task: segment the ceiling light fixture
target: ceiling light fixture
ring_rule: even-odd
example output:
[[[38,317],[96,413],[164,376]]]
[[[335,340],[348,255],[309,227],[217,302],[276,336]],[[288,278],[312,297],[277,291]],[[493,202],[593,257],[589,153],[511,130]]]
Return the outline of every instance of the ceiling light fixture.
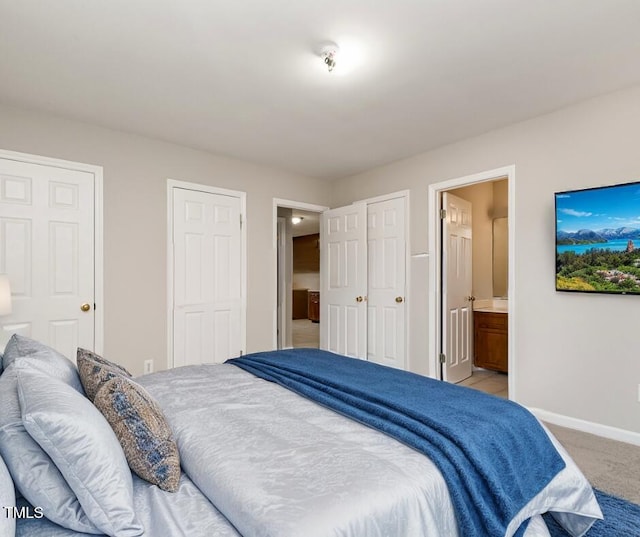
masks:
[[[291,223],[295,225],[297,225],[301,223],[303,219],[303,217],[299,216],[293,216],[291,219]]]
[[[333,43],[329,43],[322,47],[321,52],[321,56],[324,62],[327,67],[329,72],[332,72],[336,65],[336,58],[340,50],[337,44]]]

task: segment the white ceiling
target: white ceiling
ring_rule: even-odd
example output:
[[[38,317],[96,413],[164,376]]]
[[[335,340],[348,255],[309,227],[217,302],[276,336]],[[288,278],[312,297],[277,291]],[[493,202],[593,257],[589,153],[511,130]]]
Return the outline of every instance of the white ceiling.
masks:
[[[320,213],[293,209],[292,216],[298,216],[304,218],[301,222],[291,227],[293,237],[302,236],[319,233],[320,229]]]
[[[587,98],[640,83],[640,0],[183,0],[0,0],[0,103],[28,107],[326,179],[342,177],[562,107]],[[355,57],[348,72],[340,72],[347,59],[329,74],[316,52],[325,40],[337,41],[345,55]]]

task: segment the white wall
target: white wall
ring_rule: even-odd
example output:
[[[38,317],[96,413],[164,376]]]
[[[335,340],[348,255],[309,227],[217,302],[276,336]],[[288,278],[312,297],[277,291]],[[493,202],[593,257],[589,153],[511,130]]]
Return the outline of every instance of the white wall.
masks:
[[[164,368],[166,361],[166,179],[170,178],[247,192],[248,278],[247,345],[248,352],[272,349],[276,287],[275,259],[273,249],[273,197],[293,199],[309,203],[328,205],[329,190],[324,182],[199,151],[160,141],[106,129],[31,111],[0,106],[0,148],[103,166],[104,170],[104,278],[105,304],[101,305],[105,314],[105,356],[121,363],[135,374],[142,373],[144,359],[154,358],[156,369]]]
[[[478,299],[485,299],[493,297],[492,231],[493,187],[493,182],[485,182],[449,191],[472,204],[472,294]]]
[[[640,376],[639,331],[640,297],[557,293],[554,286],[555,270],[554,234],[554,191],[603,185],[640,179],[640,159],[638,149],[638,129],[640,125],[640,86],[598,98],[528,121],[517,124],[333,183],[333,206],[402,189],[411,190],[411,254],[427,252],[427,185],[513,164],[516,170],[515,205],[509,208],[509,218],[515,218],[515,321],[510,328],[514,333],[517,367],[515,383],[518,400],[524,404],[567,416],[640,433],[640,404],[637,399]],[[412,331],[424,331],[426,327],[412,325]]]
[[[519,401],[532,407],[640,433],[638,327],[640,297],[557,293],[554,289],[554,235],[553,192],[640,179],[637,135],[640,122],[640,87],[609,95],[386,166],[331,184],[274,170],[138,136],[130,135],[44,114],[0,106],[0,148],[104,166],[105,224],[105,354],[139,374],[144,359],[154,357],[158,368],[166,358],[166,177],[247,191],[248,228],[248,351],[272,348],[275,300],[275,266],[272,262],[272,197],[278,197],[334,207],[403,189],[411,190],[411,255],[427,252],[427,185],[512,164],[516,166],[515,206],[508,208],[515,221],[516,295],[514,333],[517,365],[516,386]],[[411,369],[424,372],[426,316],[422,309],[412,312],[412,342]],[[411,292],[425,297],[426,283],[413,279]],[[411,271],[426,276],[426,270]]]

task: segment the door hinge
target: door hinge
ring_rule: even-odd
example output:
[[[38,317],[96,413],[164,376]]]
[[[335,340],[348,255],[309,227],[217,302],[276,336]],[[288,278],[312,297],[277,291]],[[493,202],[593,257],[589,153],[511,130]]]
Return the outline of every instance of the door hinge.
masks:
[[[243,356],[243,352],[244,351],[240,350],[239,355],[241,358]]]
[[[446,355],[444,353],[440,353],[439,357],[441,365],[442,363],[443,365],[446,361]]]
[[[239,216],[240,224],[240,228],[244,227],[243,226],[243,216],[241,213]]]
[[[441,209],[440,212],[440,218],[442,219],[446,219],[446,213],[447,215],[446,209]]]

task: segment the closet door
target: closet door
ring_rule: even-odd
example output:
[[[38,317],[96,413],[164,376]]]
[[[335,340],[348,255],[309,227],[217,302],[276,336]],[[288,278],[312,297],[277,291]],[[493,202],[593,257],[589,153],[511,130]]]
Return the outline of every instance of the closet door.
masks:
[[[406,242],[406,196],[396,198],[362,201],[349,206],[323,212],[321,240],[322,244],[321,267],[322,279],[321,308],[321,348],[344,355],[361,358],[401,369],[406,369]]]
[[[181,188],[172,188],[173,212],[172,251],[173,267],[173,309],[172,313],[173,335],[173,366],[206,363],[219,363],[242,354],[244,317],[243,310],[243,270],[241,221],[242,201],[240,196]]]
[[[0,158],[0,272],[8,275],[12,291],[13,311],[11,315],[0,319],[4,340],[14,332],[36,339],[55,348],[74,362],[78,345],[93,350],[95,343],[95,265],[94,224],[95,214],[95,173],[10,159]]]
[[[351,357],[367,359],[367,301],[367,241],[366,204],[360,203],[349,206],[325,211],[322,216],[322,250],[321,263],[322,281],[320,325],[321,325],[321,337],[320,348]]]
[[[405,280],[406,264],[405,216],[405,197],[367,204],[368,296],[367,343],[368,359],[377,363],[402,369],[406,368],[405,348],[406,334],[405,324],[406,314]]]

